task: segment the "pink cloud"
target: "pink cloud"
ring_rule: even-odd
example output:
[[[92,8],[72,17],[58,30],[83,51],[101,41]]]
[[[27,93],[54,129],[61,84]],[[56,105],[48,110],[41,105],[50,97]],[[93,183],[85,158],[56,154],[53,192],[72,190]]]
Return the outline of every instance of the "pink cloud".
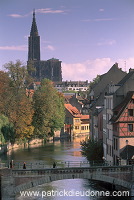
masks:
[[[129,58],[125,59],[121,58],[122,59],[113,60],[110,58],[96,58],[98,59],[90,60],[86,60],[85,62],[79,63],[62,63],[62,68],[63,80],[85,80],[92,81],[97,75],[101,75],[107,72],[114,64],[116,62],[117,62],[120,69],[121,67],[123,71],[129,70],[129,68],[134,68],[134,58]]]

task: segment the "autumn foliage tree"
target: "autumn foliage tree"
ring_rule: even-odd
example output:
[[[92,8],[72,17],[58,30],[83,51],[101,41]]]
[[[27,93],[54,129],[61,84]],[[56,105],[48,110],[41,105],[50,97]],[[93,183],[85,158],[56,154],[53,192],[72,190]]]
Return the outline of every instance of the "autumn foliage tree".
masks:
[[[6,72],[0,72],[0,93],[1,97],[0,102],[0,115],[5,116],[9,123],[1,126],[1,132],[5,138],[11,140],[11,137],[15,139],[28,139],[28,140],[32,139],[35,135],[41,138],[46,138],[54,135],[54,131],[61,129],[64,125],[65,112],[64,111],[64,100],[63,96],[59,93],[57,91],[53,86],[52,82],[46,79],[42,80],[41,85],[35,92],[33,98],[29,98],[26,94],[26,89],[30,82],[34,81],[29,77],[26,67],[21,61],[17,60],[16,63],[10,62],[5,65]],[[1,123],[2,125],[2,120]]]
[[[34,133],[40,137],[43,138],[47,138],[48,136],[52,136],[54,135],[54,131],[61,129],[61,127],[63,127],[65,115],[64,108],[64,101],[63,96],[59,94],[53,86],[51,81],[47,79],[43,79],[41,83],[41,87],[36,91],[35,92],[33,98],[34,113],[33,120],[33,124],[35,128]]]
[[[9,104],[10,89],[10,79],[7,73],[2,71],[0,71],[0,113],[6,114],[6,109],[8,102]]]
[[[6,110],[6,114],[8,117],[10,122],[14,125],[15,137],[18,138],[24,139],[25,138],[30,138],[33,133],[34,127],[30,124],[32,124],[33,110],[31,102],[27,96],[26,95],[26,82],[28,75],[26,67],[22,64],[22,62],[18,60],[16,63],[10,62],[6,64],[5,65],[5,69],[7,70],[7,74],[8,74],[10,78],[10,82],[9,86],[10,92],[8,96],[7,97]]]

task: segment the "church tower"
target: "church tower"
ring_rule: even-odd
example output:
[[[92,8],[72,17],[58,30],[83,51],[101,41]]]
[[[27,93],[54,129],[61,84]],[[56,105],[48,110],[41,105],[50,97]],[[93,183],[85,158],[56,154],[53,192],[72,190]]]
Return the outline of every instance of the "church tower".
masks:
[[[38,31],[36,23],[35,14],[35,9],[33,12],[33,19],[31,29],[30,36],[28,38],[28,61],[33,60],[40,60],[40,36],[38,35]]]
[[[40,36],[39,36],[36,22],[35,15],[35,9],[33,12],[33,19],[31,28],[30,35],[28,38],[28,55],[27,68],[29,75],[33,77],[35,81],[40,81],[45,78],[52,80],[53,82],[62,81],[61,60],[54,58],[47,60],[40,60]]]

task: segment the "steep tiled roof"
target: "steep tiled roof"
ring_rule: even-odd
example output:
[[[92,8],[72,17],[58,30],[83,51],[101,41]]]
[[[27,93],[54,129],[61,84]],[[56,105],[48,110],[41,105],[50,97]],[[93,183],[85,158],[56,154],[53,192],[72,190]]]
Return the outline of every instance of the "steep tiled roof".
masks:
[[[134,94],[134,91],[131,91],[127,93],[127,95],[123,101],[117,106],[113,109],[114,113],[116,110],[118,114],[117,115],[112,117],[110,121],[112,122],[116,122],[124,110],[131,99]]]
[[[66,109],[74,116],[77,117],[81,117],[81,115],[78,109],[70,104],[64,104]]]
[[[89,119],[89,115],[84,115],[80,114],[79,110],[75,107],[70,104],[64,104],[65,108],[75,117],[77,117],[81,119],[82,120],[88,120]]]
[[[123,85],[134,73],[134,71],[129,72],[121,81],[119,81],[118,85]]]

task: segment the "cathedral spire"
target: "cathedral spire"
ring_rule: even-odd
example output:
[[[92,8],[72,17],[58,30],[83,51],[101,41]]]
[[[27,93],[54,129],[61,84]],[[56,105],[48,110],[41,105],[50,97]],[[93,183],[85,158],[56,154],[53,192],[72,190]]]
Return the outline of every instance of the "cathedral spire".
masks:
[[[33,19],[30,33],[29,42],[28,56],[28,60],[40,60],[40,36],[38,35],[38,31],[36,22],[35,13],[35,8],[33,11]]]
[[[35,13],[35,8],[33,11],[33,19],[31,29],[30,35],[33,36],[34,35],[38,36],[38,31],[36,22]]]
[[[35,18],[35,9],[33,9],[33,18]]]

